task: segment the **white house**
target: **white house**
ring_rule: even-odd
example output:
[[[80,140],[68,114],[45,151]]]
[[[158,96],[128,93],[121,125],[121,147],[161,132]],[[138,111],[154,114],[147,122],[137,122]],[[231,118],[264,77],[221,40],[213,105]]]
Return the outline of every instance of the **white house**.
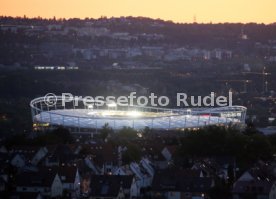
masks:
[[[21,168],[28,164],[36,165],[45,157],[48,152],[47,148],[45,147],[35,147],[21,146],[17,146],[19,147],[14,147],[10,149],[9,154],[11,154],[12,158],[11,160],[11,164],[16,167]]]
[[[71,193],[75,195],[79,195],[80,193],[80,176],[78,170],[78,168],[74,166],[60,166],[62,167],[57,167],[56,170],[59,175],[62,182],[63,188],[64,190],[68,190]]]
[[[167,161],[171,161],[176,150],[176,147],[174,146],[168,146],[164,147],[162,151],[161,152],[161,153]]]
[[[25,159],[22,155],[18,154],[15,154],[13,158],[11,160],[11,165],[17,167],[17,168],[21,168],[25,166]]]
[[[242,199],[244,195],[250,196],[259,199],[267,198],[268,199],[276,199],[276,184],[274,178],[269,175],[265,174],[265,172],[259,168],[255,168],[247,171],[243,173],[241,177],[233,184],[233,189],[232,191],[233,195],[233,199]]]
[[[33,165],[37,165],[39,162],[40,161],[47,155],[48,151],[46,147],[41,147],[35,154],[31,161],[31,162]]]
[[[152,181],[153,177],[148,173],[147,172],[146,170],[142,168],[136,163],[131,163],[130,166],[130,168],[135,175],[136,179],[137,179],[137,183],[140,188],[143,188],[151,186]]]
[[[45,196],[55,197],[62,196],[63,191],[63,187],[62,182],[58,174],[52,170],[50,169],[42,169],[44,170],[40,170],[37,172],[26,172],[19,174],[16,178],[16,191],[19,192],[35,193],[38,192]]]

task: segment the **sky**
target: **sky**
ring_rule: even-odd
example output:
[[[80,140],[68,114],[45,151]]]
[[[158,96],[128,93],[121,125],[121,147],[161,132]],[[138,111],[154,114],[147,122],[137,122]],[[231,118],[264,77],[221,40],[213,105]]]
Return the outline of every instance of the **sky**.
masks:
[[[131,16],[139,16],[148,17],[156,19],[171,20],[175,22],[182,22],[186,23],[193,22],[195,16],[198,23],[207,23],[211,22],[215,23],[224,22],[239,22],[246,23],[250,22],[267,23],[265,24],[276,22],[276,0],[0,0],[0,15],[5,16],[20,16],[35,17],[39,16],[45,18],[53,18],[54,16],[57,18],[98,18],[102,16],[110,17]]]

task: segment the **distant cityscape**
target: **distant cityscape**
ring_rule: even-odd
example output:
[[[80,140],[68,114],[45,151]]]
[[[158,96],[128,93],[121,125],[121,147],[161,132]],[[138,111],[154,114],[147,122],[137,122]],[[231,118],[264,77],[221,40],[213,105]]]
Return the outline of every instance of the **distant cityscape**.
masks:
[[[89,19],[69,19],[17,18],[2,16],[0,20],[0,198],[24,199],[65,198],[112,198],[121,199],[125,198],[208,199],[243,199],[276,198],[276,175],[275,171],[276,137],[276,24],[237,23],[209,24],[192,23],[184,24],[141,17],[129,17]],[[86,117],[87,111],[93,111],[93,107],[78,107],[74,104],[64,108],[62,114],[53,111],[57,106],[47,106],[41,101],[32,104],[32,99],[40,99],[48,93],[60,95],[65,92],[80,96],[106,96],[110,95],[119,96],[135,92],[139,95],[148,95],[152,93],[169,97],[171,102],[166,109],[143,110],[144,121],[136,122],[133,118],[128,119],[124,109],[119,112],[113,107],[111,115],[103,111],[94,112],[92,120]],[[176,107],[176,93],[183,92],[193,95],[208,95],[213,91],[216,96],[228,94],[230,90],[233,94],[233,103],[234,107],[221,111],[193,111],[188,107]]]

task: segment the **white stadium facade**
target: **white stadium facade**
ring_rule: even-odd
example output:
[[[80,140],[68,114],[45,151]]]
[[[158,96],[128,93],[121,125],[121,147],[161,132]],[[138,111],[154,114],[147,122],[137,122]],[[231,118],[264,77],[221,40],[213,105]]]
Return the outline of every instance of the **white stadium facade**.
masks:
[[[138,130],[144,129],[146,127],[159,130],[172,130],[192,128],[198,128],[211,125],[227,125],[232,124],[243,125],[245,121],[247,107],[239,106],[231,106],[212,108],[196,108],[190,109],[186,108],[180,109],[174,109],[151,107],[127,106],[119,106],[115,104],[106,104],[103,106],[97,106],[97,101],[93,105],[85,106],[81,101],[77,102],[62,104],[62,96],[56,96],[55,103],[50,105],[44,101],[44,97],[35,98],[30,102],[33,124],[34,128],[46,129],[50,127],[63,126],[72,130],[72,132],[96,132],[106,124],[107,124],[116,131],[124,127],[129,127]]]

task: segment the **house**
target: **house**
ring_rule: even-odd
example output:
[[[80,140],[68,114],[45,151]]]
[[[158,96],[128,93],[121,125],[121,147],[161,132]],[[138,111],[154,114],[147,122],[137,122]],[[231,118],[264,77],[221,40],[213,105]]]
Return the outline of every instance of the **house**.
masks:
[[[31,162],[33,165],[37,165],[46,155],[48,152],[47,148],[45,147],[41,147],[35,154],[31,161]]]
[[[67,145],[73,153],[74,155],[78,155],[80,152],[82,148],[81,145],[77,144],[70,144],[68,145]]]
[[[164,60],[168,61],[183,60],[190,60],[189,51],[188,49],[184,48],[178,48],[176,49],[168,49],[168,51],[164,57]]]
[[[173,156],[176,152],[177,148],[176,146],[165,146],[163,150],[162,149],[161,153],[168,162],[171,161],[172,161]]]
[[[47,146],[48,151],[49,151],[46,157],[44,162],[45,166],[49,166],[49,167],[53,166],[66,165],[72,165],[76,156],[75,152],[77,151],[72,150],[72,146],[61,144],[59,145]]]
[[[149,143],[145,142],[147,143],[140,143],[140,149],[141,147],[143,157],[147,158],[151,161],[154,166],[154,167],[162,169],[162,168],[166,168],[168,166],[165,157],[161,154],[163,147],[164,149],[164,144],[160,143],[157,143],[153,142]]]
[[[140,196],[141,189],[144,188],[150,187],[152,183],[153,177],[155,172],[153,167],[151,163],[148,159],[144,158],[142,158],[139,164],[135,162],[130,163],[130,165],[127,165],[121,166],[115,169],[112,173],[113,175],[130,176],[134,176],[131,195],[134,197],[136,197]]]
[[[72,45],[65,42],[56,42],[52,41],[54,42],[41,42],[39,46],[40,51],[49,57],[59,56],[63,56],[70,55],[72,49]]]
[[[21,192],[15,192],[17,193],[13,193],[10,197],[12,199],[43,199],[43,197],[40,193],[36,192],[35,193]]]
[[[97,36],[104,36],[108,35],[110,31],[106,28],[100,27],[91,27],[91,25],[87,25],[89,26],[81,27],[66,27],[65,30],[68,34],[68,32],[74,30],[72,31],[76,31],[77,35],[80,36],[88,36],[92,37]]]
[[[89,198],[92,199],[100,198],[111,199],[121,199],[130,198],[131,196],[133,183],[133,176],[127,176],[107,175],[92,175],[90,178],[90,183]]]
[[[128,48],[126,56],[127,58],[131,58],[135,57],[142,56],[142,52],[140,48]]]
[[[19,154],[15,154],[11,160],[11,165],[16,166],[14,167],[20,168],[24,167],[26,163],[26,160],[24,156]]]
[[[35,172],[25,172],[21,173],[16,176],[16,190],[17,192],[36,193],[40,192],[43,196],[54,197],[62,196],[63,190],[63,185],[60,177],[57,172],[50,168],[45,168]]]
[[[152,183],[153,177],[150,173],[146,172],[148,171],[142,167],[138,164],[134,162],[133,161],[130,165],[130,168],[133,173],[134,173],[136,181],[137,181],[137,185],[141,190],[141,188],[145,188],[150,187]]]
[[[214,182],[213,178],[205,177],[201,177],[201,172],[198,170],[184,169],[186,170],[178,169],[168,169],[164,170],[161,170],[155,173],[152,186],[152,196],[155,198],[165,198],[169,199],[174,198],[174,199],[189,198],[204,198],[208,196],[208,191],[214,186]]]
[[[236,169],[236,161],[234,157],[226,157],[228,156],[223,157],[217,156],[219,157],[205,158],[201,158],[194,160],[194,165],[193,163],[192,169],[201,170],[206,177],[213,177],[215,176],[220,178],[226,181],[229,180],[230,177],[228,172],[231,170],[233,174],[232,178],[234,178],[236,174],[235,175]]]
[[[57,167],[53,167],[52,169],[59,175],[63,186],[63,190],[67,190],[70,194],[79,196],[78,195],[80,194],[80,177],[78,169],[76,166],[61,166]]]
[[[272,175],[266,170],[262,168],[258,167],[249,170],[243,173],[238,180],[234,183],[232,192],[233,194],[233,199],[238,199],[251,198],[262,199],[266,198],[268,199],[272,199],[276,198],[276,188],[275,177]]]
[[[119,167],[118,166],[120,162],[121,162],[119,154],[119,148],[108,143],[103,143],[105,144],[91,144],[84,146],[87,150],[87,156],[85,159],[85,161],[88,167],[96,174],[111,174],[114,169]]]
[[[149,175],[153,177],[154,175],[154,171],[155,173],[152,163],[146,158],[142,158],[140,162],[140,165],[146,170]]]
[[[141,189],[143,184],[144,176],[146,179],[146,176],[139,175],[139,172],[137,175],[137,172],[134,172],[131,170],[129,165],[124,165],[126,166],[121,166],[113,172],[113,175],[118,176],[133,176],[133,179],[131,191],[131,196],[134,197],[139,197],[140,195]]]
[[[112,173],[114,175],[132,175],[134,174],[131,170],[129,165],[123,165],[125,166],[121,166],[115,169]]]
[[[108,57],[112,59],[125,58],[127,53],[127,50],[125,49],[108,49]]]
[[[47,148],[43,147],[39,147],[23,146],[14,146],[16,147],[12,147],[9,151],[9,153],[11,156],[12,157],[10,161],[12,165],[16,167],[21,168],[28,164],[31,164],[35,166],[45,157],[48,152]]]
[[[142,46],[142,49],[141,47],[143,54],[143,55],[155,58],[156,59],[161,59],[164,54],[164,50],[163,47],[157,46]]]
[[[1,31],[9,31],[13,33],[17,33],[19,27],[15,25],[1,25],[0,28]]]

